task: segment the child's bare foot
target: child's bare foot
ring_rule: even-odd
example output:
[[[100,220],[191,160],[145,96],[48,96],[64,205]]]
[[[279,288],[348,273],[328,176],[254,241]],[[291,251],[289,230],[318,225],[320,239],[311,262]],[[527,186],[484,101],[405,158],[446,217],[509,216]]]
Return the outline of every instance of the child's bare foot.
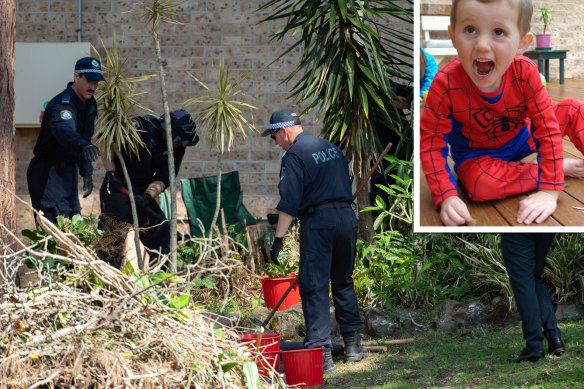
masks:
[[[564,158],[563,163],[564,175],[568,177],[580,178],[584,178],[584,160],[577,158]]]

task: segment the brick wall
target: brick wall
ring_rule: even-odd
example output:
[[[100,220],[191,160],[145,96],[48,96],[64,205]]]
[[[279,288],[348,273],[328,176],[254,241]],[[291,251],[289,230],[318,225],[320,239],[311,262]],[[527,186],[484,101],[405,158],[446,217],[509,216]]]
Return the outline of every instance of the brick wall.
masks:
[[[219,60],[222,55],[230,64],[233,75],[243,72],[251,72],[244,85],[246,100],[258,108],[253,113],[253,122],[259,130],[265,129],[271,112],[282,107],[294,107],[293,101],[288,99],[289,87],[281,82],[297,65],[298,49],[272,63],[293,41],[289,38],[283,42],[270,41],[269,35],[281,27],[281,23],[257,23],[269,13],[257,10],[265,1],[250,0],[224,1],[188,1],[179,8],[181,25],[163,23],[160,28],[162,55],[165,60],[166,83],[170,96],[171,110],[179,108],[182,102],[196,95],[201,89],[187,76],[189,71],[208,85],[215,85]],[[157,64],[152,38],[135,15],[126,12],[138,1],[94,0],[82,0],[82,16],[81,39],[101,49],[100,38],[111,48],[116,32],[120,57],[130,57],[129,63],[130,75],[146,75],[156,72]],[[278,199],[277,184],[282,151],[268,139],[254,134],[246,139],[239,139],[232,150],[222,156],[223,172],[239,170],[245,206],[255,217],[263,217],[273,211]],[[78,0],[17,0],[16,42],[77,42]],[[182,178],[212,175],[216,173],[216,152],[202,136],[202,141],[187,151],[177,181]],[[26,172],[38,130],[17,129],[16,145],[18,149],[17,194],[28,200],[26,184]],[[159,82],[155,79],[141,84],[141,89],[149,92],[142,102],[156,112],[162,113]],[[99,213],[98,195],[96,189],[91,197],[82,200],[83,214]],[[320,128],[321,120],[312,114],[302,118],[304,130],[316,133]],[[19,228],[32,226],[32,219],[23,206],[19,206]],[[95,177],[96,185],[100,184],[104,174],[102,166],[98,162]],[[185,215],[179,200],[179,216]]]
[[[531,29],[534,34],[539,33],[543,33],[543,25],[536,16],[537,12],[540,7],[546,7],[553,12],[554,17],[548,28],[547,32],[552,34],[551,43],[553,49],[562,50],[569,50],[565,64],[565,79],[580,79],[584,77],[584,28],[582,24],[584,17],[584,1],[580,0],[536,0],[534,3],[534,16],[532,20]],[[451,0],[420,0],[420,14],[425,15],[450,15],[450,10]],[[553,59],[550,63],[550,78],[552,82],[559,82],[559,61]],[[530,49],[535,49],[535,38],[534,41]]]

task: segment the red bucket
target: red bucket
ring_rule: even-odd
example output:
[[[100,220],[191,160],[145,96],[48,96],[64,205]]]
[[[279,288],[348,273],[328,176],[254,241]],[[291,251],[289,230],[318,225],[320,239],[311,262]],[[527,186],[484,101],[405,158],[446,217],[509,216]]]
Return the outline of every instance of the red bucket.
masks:
[[[300,385],[300,387],[305,387],[318,386],[323,384],[323,345],[319,348],[301,349],[297,350],[281,351],[286,378],[287,385]]]
[[[257,356],[257,365],[259,374],[264,377],[269,377],[269,372],[273,369],[277,372],[279,372],[280,355],[280,342],[281,334],[262,334],[259,346],[259,356],[256,352],[258,347],[257,341],[260,334],[253,333],[255,334],[245,334],[240,337],[240,342],[247,343],[249,348],[254,350],[254,356]]]
[[[289,277],[281,278],[270,278],[266,276],[260,277],[264,297],[265,305],[268,309],[274,308],[279,300],[297,276],[296,273],[291,273]],[[298,283],[296,283],[278,309],[278,311],[286,310],[295,304],[300,304],[300,297]]]

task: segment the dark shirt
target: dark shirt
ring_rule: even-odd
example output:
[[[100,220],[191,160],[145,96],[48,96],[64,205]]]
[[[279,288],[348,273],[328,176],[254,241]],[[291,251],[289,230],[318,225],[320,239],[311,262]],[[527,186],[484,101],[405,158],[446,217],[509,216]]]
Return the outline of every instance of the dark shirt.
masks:
[[[74,83],[70,82],[65,90],[50,100],[45,109],[38,138],[33,150],[34,156],[27,171],[27,181],[32,204],[35,209],[48,208],[57,208],[58,212],[66,215],[77,213],[81,210],[78,195],[78,174],[89,177],[93,172],[92,162],[82,157],[82,149],[91,143],[94,131],[94,121],[97,116],[97,107],[94,97],[83,103],[71,87]]]
[[[162,127],[158,118],[152,115],[146,115],[144,116],[136,117],[132,119],[135,126],[139,130],[139,134],[146,147],[139,148],[138,156],[123,149],[122,153],[132,184],[134,193],[143,193],[153,181],[160,181],[164,183],[165,187],[169,186],[168,152],[165,132]],[[185,153],[185,147],[178,147],[173,150],[175,169],[175,175],[178,174],[183,157]],[[119,160],[116,155],[114,160],[116,167],[116,171],[119,176],[123,177],[122,167]]]
[[[340,149],[324,139],[313,136],[305,132],[301,132],[296,138],[292,145],[287,149],[282,158],[279,187],[281,199],[276,208],[281,211],[294,216],[301,214],[309,207],[333,201],[352,201],[352,191],[347,161]]]
[[[93,168],[91,162],[82,158],[81,152],[84,147],[90,144],[94,133],[94,122],[97,115],[97,106],[94,97],[83,103],[72,89],[73,82],[69,82],[65,90],[50,100],[45,109],[38,138],[33,151],[35,157],[56,161],[64,161],[74,164],[79,164],[82,176],[93,174]]]

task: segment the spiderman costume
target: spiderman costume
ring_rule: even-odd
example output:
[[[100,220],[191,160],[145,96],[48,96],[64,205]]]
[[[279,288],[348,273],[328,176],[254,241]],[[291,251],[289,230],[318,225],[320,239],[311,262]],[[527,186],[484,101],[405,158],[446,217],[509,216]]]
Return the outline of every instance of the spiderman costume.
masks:
[[[458,195],[456,180],[447,162],[449,152],[455,162],[454,169],[471,199],[475,201],[493,200],[538,189],[543,190],[564,190],[562,137],[567,134],[579,150],[584,150],[584,121],[581,102],[574,99],[565,100],[554,106],[546,90],[543,86],[536,66],[529,58],[517,56],[504,75],[499,89],[491,93],[485,93],[478,90],[470,80],[458,59],[453,60],[437,73],[431,86],[420,123],[420,157],[435,207],[439,206],[446,198]],[[536,151],[538,163],[523,163],[518,161]]]

